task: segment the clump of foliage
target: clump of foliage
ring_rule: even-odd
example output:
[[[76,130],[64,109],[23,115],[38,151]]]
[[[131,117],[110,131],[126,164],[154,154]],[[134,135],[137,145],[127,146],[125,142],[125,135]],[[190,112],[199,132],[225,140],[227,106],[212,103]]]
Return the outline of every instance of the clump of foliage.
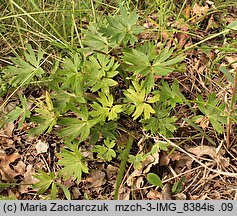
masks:
[[[171,84],[161,78],[176,72],[179,64],[186,58],[176,47],[170,48],[163,46],[158,51],[156,42],[150,40],[139,44],[138,35],[144,32],[144,28],[138,25],[139,16],[136,11],[130,12],[122,5],[118,14],[106,16],[100,23],[91,22],[82,32],[81,48],[65,52],[58,67],[51,73],[47,73],[45,69],[45,55],[39,46],[36,53],[31,46],[27,45],[22,57],[18,56],[12,59],[13,64],[2,71],[4,78],[12,88],[17,87],[27,88],[40,79],[47,79],[46,85],[47,89],[42,97],[37,99],[34,109],[28,110],[27,105],[27,98],[20,96],[21,103],[16,108],[4,117],[5,124],[20,118],[18,125],[19,129],[25,120],[33,122],[38,125],[27,132],[32,135],[38,135],[52,132],[56,128],[57,134],[65,141],[65,148],[57,155],[59,159],[58,164],[63,167],[58,174],[39,171],[35,178],[41,180],[34,186],[39,188],[39,193],[43,193],[47,190],[51,190],[51,198],[56,199],[59,187],[63,190],[66,198],[70,199],[70,192],[57,180],[61,178],[66,179],[71,178],[80,183],[83,174],[87,174],[89,170],[86,158],[83,154],[81,147],[83,142],[92,144],[91,152],[95,153],[97,160],[109,161],[123,158],[124,147],[118,146],[116,142],[119,136],[119,131],[122,130],[131,135],[132,129],[123,123],[122,119],[128,119],[141,130],[133,136],[138,136],[142,131],[154,137],[160,134],[168,138],[172,137],[177,128],[176,122],[178,118],[173,115],[176,105],[191,104],[180,91],[179,83],[176,79]],[[223,124],[226,124],[225,106],[216,98],[215,94],[210,94],[206,103],[200,95],[195,102],[202,114],[194,117],[191,121],[195,122],[206,116],[218,134],[223,132]],[[137,169],[141,168],[141,164],[147,157],[160,149],[155,142],[146,154],[133,155],[131,152],[126,159]],[[162,187],[162,182],[156,174],[151,173],[146,177],[151,184]],[[179,191],[181,182],[177,185],[174,191]],[[161,79],[155,79],[158,75]]]

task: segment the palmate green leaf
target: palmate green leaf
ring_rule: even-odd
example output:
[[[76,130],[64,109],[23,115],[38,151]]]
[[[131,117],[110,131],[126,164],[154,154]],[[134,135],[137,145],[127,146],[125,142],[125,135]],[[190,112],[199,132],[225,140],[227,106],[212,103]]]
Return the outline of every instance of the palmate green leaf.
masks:
[[[35,128],[30,129],[30,133],[35,134],[46,132],[46,133],[51,132],[53,127],[56,123],[59,115],[58,113],[54,111],[54,108],[51,100],[50,95],[47,91],[46,94],[46,96],[45,103],[40,100],[39,101],[37,105],[39,107],[35,109],[35,112],[38,114],[31,118],[32,120],[33,121],[42,125],[40,125]],[[37,133],[35,133],[36,131]],[[38,129],[40,130],[37,130]]]
[[[64,128],[59,132],[60,136],[65,137],[66,139],[71,141],[76,138],[79,137],[81,142],[85,140],[89,136],[91,127],[95,124],[94,120],[81,120],[81,119],[65,117],[66,118],[61,118],[58,123],[66,127]]]
[[[148,56],[142,52],[135,49],[131,49],[126,52],[124,52],[123,60],[128,64],[133,66],[132,69],[136,69],[137,72],[143,74],[142,71],[143,71],[151,66]],[[139,67],[143,67],[141,68],[139,70]]]
[[[128,160],[131,164],[132,163],[135,170],[138,170],[142,168],[142,161],[143,161],[147,158],[141,153],[135,156],[130,154]]]
[[[102,92],[109,93],[109,88],[118,84],[117,81],[114,80],[109,78],[103,78],[95,84],[92,88],[92,92],[95,92],[100,90],[100,88]]]
[[[118,139],[119,136],[117,132],[116,131],[117,127],[117,123],[112,121],[106,122],[100,122],[94,126],[91,130],[91,134],[89,142],[93,145],[99,140],[100,134],[102,134],[102,135],[105,139],[108,138],[111,140],[115,140]]]
[[[3,122],[0,121],[0,128],[5,124],[9,123],[14,121],[20,117],[20,119],[18,124],[18,128],[19,130],[22,126],[25,120],[25,119],[30,117],[30,112],[27,107],[27,101],[25,96],[19,95],[19,96],[21,103],[21,108],[18,106],[14,109],[4,116]]]
[[[110,110],[108,117],[109,122],[111,120],[117,119],[118,118],[118,114],[122,112],[123,110],[122,105],[114,105]]]
[[[144,84],[147,93],[151,91],[154,87],[155,79],[154,81],[154,76],[166,76],[172,72],[174,71],[175,67],[174,67],[177,63],[181,62],[184,58],[184,56],[180,55],[176,57],[172,57],[174,50],[173,48],[170,49],[166,47],[157,55],[156,56],[156,52],[155,45],[152,43],[145,43],[144,45],[140,46],[135,49],[125,49],[123,58],[124,62],[128,64],[127,71],[133,72],[137,75],[141,75],[145,77],[145,81]]]
[[[122,105],[113,105],[113,96],[110,94],[106,94],[99,92],[99,98],[96,99],[101,103],[93,102],[94,103],[90,106],[94,109],[90,112],[90,115],[93,117],[97,117],[101,119],[101,121],[106,121],[106,119],[107,117],[109,121],[117,118],[119,113],[123,112]]]
[[[122,44],[126,46],[128,42],[133,45],[136,41],[137,43],[137,35],[143,32],[144,28],[136,25],[138,18],[138,16],[135,9],[132,13],[130,13],[122,6],[120,6],[120,14],[118,15],[110,16],[106,17],[108,25],[105,27],[101,27],[100,32],[102,32],[104,36],[107,36],[111,42],[115,42],[118,45]]]
[[[151,113],[155,113],[155,110],[151,107],[152,106],[146,103],[140,103],[137,107],[136,105],[136,109],[132,116],[135,117],[132,119],[136,120],[143,112],[144,116],[145,121],[146,119],[150,119],[150,117]]]
[[[82,40],[82,41],[85,46],[90,48],[90,50],[97,50],[102,51],[106,53],[108,52],[109,48],[109,47],[113,47],[117,44],[113,43],[110,42],[112,41],[108,41],[108,38],[104,36],[103,37],[103,33],[99,32],[99,27],[97,23],[92,23],[91,21],[88,26],[88,30],[83,30],[83,32],[85,36],[84,40]]]
[[[227,122],[227,114],[225,114],[225,103],[221,103],[221,101],[216,97],[216,93],[215,92],[208,94],[208,99],[206,103],[200,95],[198,95],[198,96],[196,101],[195,101],[199,109],[203,114],[201,117],[205,117],[209,120],[213,127],[219,134],[223,132],[223,124],[226,124]],[[193,121],[197,120],[197,116],[192,119]]]
[[[64,58],[63,61],[62,65],[63,69],[63,70],[59,72],[62,73],[63,73],[68,76],[71,76],[72,74],[76,74],[81,71],[80,70],[82,66],[82,59],[80,55],[76,54],[75,54],[71,57],[73,58],[67,58],[69,57]],[[65,74],[65,72],[66,72],[68,73]]]
[[[58,123],[64,126],[65,126],[60,132],[59,130],[59,135],[60,135],[66,139],[67,141],[71,141],[76,138],[79,137],[80,137],[80,142],[81,142],[88,138],[88,137],[90,133],[90,129],[98,122],[94,119],[90,119],[89,116],[89,114],[87,106],[83,104],[80,104],[80,109],[78,109],[75,107],[71,109],[71,110],[78,116],[73,118],[71,117],[62,117],[59,121]]]
[[[176,105],[177,104],[183,104],[184,102],[188,103],[188,102],[184,96],[181,92],[179,88],[179,84],[177,80],[174,80],[174,81],[171,87],[170,87],[168,83],[163,81],[160,86],[161,91],[160,92],[160,100],[161,102],[165,102],[166,101],[173,109]]]
[[[85,80],[87,86],[92,88],[91,89],[93,93],[101,89],[102,92],[109,93],[109,88],[118,84],[115,80],[111,79],[118,74],[117,67],[118,69],[119,63],[115,62],[114,58],[103,54],[98,53],[91,56],[89,57],[89,61],[86,61]]]
[[[124,94],[130,102],[131,101],[135,106],[135,111],[132,116],[135,118],[133,118],[134,120],[136,119],[143,114],[144,115],[144,119],[149,119],[151,114],[151,113],[155,113],[155,111],[149,103],[154,103],[159,100],[159,96],[157,93],[155,96],[147,98],[147,96],[143,87],[142,89],[143,81],[140,86],[138,82],[134,80],[135,81],[132,81],[134,89],[131,87],[124,92]]]
[[[35,76],[36,77],[41,78],[43,73],[45,73],[43,69],[42,69],[40,65],[43,58],[43,52],[39,47],[38,51],[37,58],[31,46],[27,44],[27,47],[26,45],[27,51],[23,53],[25,57],[26,61],[25,61],[19,56],[15,57],[17,58],[12,58],[12,62],[14,63],[14,66],[9,66],[4,69],[3,72],[6,76],[12,86],[22,85],[23,86],[29,84]]]
[[[171,108],[172,107],[167,107],[166,103],[157,104],[153,107],[156,112],[154,118],[153,116],[149,119],[147,120],[143,119],[139,121],[143,124],[143,129],[144,127],[145,131],[152,133],[154,135],[158,134],[156,133],[158,132],[165,136],[166,137],[172,137],[173,132],[177,129],[175,125],[175,123],[177,120],[178,119],[174,116],[170,116]]]
[[[126,97],[136,105],[137,104],[139,104],[143,102],[145,97],[145,89],[143,89],[143,90],[139,92],[140,91],[136,91],[132,89],[127,89],[127,92],[124,93]]]
[[[38,188],[38,191],[37,192],[41,194],[45,192],[45,191],[51,187],[55,180],[55,174],[53,172],[47,173],[42,170],[38,170],[36,174],[33,176],[40,181],[38,182],[33,185],[33,188]]]
[[[94,150],[93,148],[93,152],[96,152],[97,153],[97,157],[103,159],[107,161],[111,161],[112,159],[112,158],[116,157],[116,154],[114,150],[113,149],[113,148],[115,145],[116,144],[114,140],[111,141],[109,138],[107,138],[104,140],[104,144],[103,146],[99,145],[95,145]]]
[[[80,182],[81,181],[82,173],[88,173],[89,171],[88,167],[87,166],[84,161],[84,159],[80,150],[79,150],[77,145],[75,145],[70,148],[71,149],[62,149],[61,153],[57,154],[57,156],[61,158],[58,163],[64,167],[59,171],[59,175],[63,176],[64,178],[65,179],[69,179],[67,178],[72,177],[78,182]]]
[[[31,118],[31,120],[40,125],[34,128],[29,129],[29,133],[34,135],[36,134],[47,133],[51,132],[53,128],[56,124],[59,116],[59,113],[55,111],[54,110],[53,104],[49,93],[46,91],[45,103],[40,100],[39,101],[37,105],[39,107],[35,109],[35,112],[38,114]]]
[[[84,100],[83,93],[88,89],[85,85],[85,79],[83,71],[83,63],[82,58],[79,54],[75,54],[70,58],[67,57],[63,59],[61,66],[62,69],[57,70],[51,77],[53,80],[50,85],[50,86],[57,94],[58,95],[66,94],[67,98],[71,96],[75,97],[79,101],[82,103],[85,103],[85,98]]]

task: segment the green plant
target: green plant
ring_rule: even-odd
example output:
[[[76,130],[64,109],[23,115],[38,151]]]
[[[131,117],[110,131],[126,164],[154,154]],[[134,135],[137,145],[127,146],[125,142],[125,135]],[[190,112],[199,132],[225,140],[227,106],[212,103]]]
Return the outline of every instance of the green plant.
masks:
[[[97,153],[97,157],[103,159],[107,161],[109,161],[113,160],[111,159],[116,157],[116,153],[113,149],[113,148],[115,145],[115,140],[110,141],[110,140],[108,137],[105,141],[104,139],[104,144],[103,146],[99,145],[95,145],[93,151]]]
[[[183,184],[186,180],[186,177],[184,176],[182,176],[179,181],[175,182],[172,187],[172,192],[176,194],[179,193],[180,193],[181,189],[182,191]]]
[[[23,53],[25,58],[25,62],[18,54],[16,58],[11,59],[14,65],[15,66],[8,66],[5,70],[4,68],[3,72],[5,75],[5,79],[8,80],[10,85],[14,87],[17,87],[18,85],[23,86],[27,85],[31,82],[33,78],[37,78],[40,79],[45,72],[44,71],[41,67],[44,61],[43,60],[44,53],[43,52],[39,47],[38,50],[37,57],[33,49],[29,44],[25,47],[27,48],[27,53],[26,51]]]
[[[47,197],[50,199],[54,199],[54,201],[57,197],[58,192],[58,188],[60,188],[63,190],[64,194],[69,201],[71,196],[71,195],[68,189],[62,184],[56,181],[57,179],[57,177],[53,172],[47,173],[42,170],[37,170],[39,171],[35,174],[35,178],[39,180],[39,182],[35,183],[33,186],[33,187],[38,189],[37,193],[42,194],[48,190],[50,190],[50,195]]]
[[[80,182],[82,177],[82,173],[88,173],[89,170],[88,169],[87,165],[81,152],[78,148],[78,145],[74,144],[67,144],[67,149],[63,149],[61,153],[58,154],[58,155],[61,159],[60,158],[59,164],[63,166],[63,168],[59,171],[59,175],[62,176],[63,176],[64,179],[69,179],[67,178],[71,177],[77,181]]]
[[[149,173],[148,175],[147,173],[147,181],[151,184],[155,186],[158,186],[162,188],[163,186],[163,184],[161,180],[157,174],[153,173]]]
[[[125,50],[123,58],[124,62],[128,64],[129,66],[126,71],[134,72],[135,75],[145,77],[145,81],[143,84],[143,88],[145,88],[147,93],[153,89],[155,85],[155,76],[166,76],[175,70],[174,65],[180,62],[184,59],[184,55],[179,55],[175,57],[171,57],[175,50],[172,48],[170,49],[166,47],[159,52],[158,56],[156,52],[157,52],[155,44],[151,42],[148,42],[140,46],[136,49],[129,49]]]
[[[119,15],[109,16],[106,18],[108,25],[105,27],[101,27],[101,32],[112,41],[113,41],[118,45],[127,45],[129,41],[130,42],[133,46],[136,41],[137,43],[137,35],[142,32],[143,32],[144,28],[140,26],[137,26],[138,16],[135,9],[134,11],[130,13],[126,10],[126,8],[121,5],[119,10],[120,14]]]
[[[0,32],[1,38],[11,49],[10,56],[15,55],[8,67],[8,58],[2,58],[4,63],[0,69],[1,95],[4,99],[1,109],[9,102],[11,97],[20,90],[24,95],[19,94],[19,102],[15,108],[5,115],[1,115],[1,127],[10,122],[14,122],[18,124],[17,128],[25,133],[40,136],[46,134],[54,137],[59,136],[63,144],[55,157],[58,165],[55,170],[49,167],[50,172],[39,170],[35,177],[40,181],[34,185],[40,194],[50,194],[49,198],[54,199],[58,198],[58,193],[61,189],[67,199],[71,198],[70,190],[63,185],[66,180],[79,184],[90,171],[90,164],[92,160],[95,165],[98,160],[107,164],[120,162],[115,190],[114,199],[118,199],[119,193],[127,163],[131,164],[129,171],[138,169],[142,170],[144,165],[149,157],[162,151],[169,151],[168,142],[162,140],[173,138],[178,134],[178,139],[183,139],[180,144],[184,143],[194,137],[206,140],[213,144],[218,140],[227,128],[227,144],[231,147],[231,123],[236,123],[236,97],[235,93],[236,83],[236,76],[222,65],[219,69],[227,79],[233,87],[230,104],[225,104],[213,93],[203,96],[202,92],[197,96],[195,92],[191,92],[192,99],[198,96],[196,100],[187,100],[181,92],[189,86],[189,77],[197,79],[188,73],[191,62],[200,49],[210,57],[213,50],[235,51],[236,42],[225,41],[225,47],[212,47],[210,40],[223,37],[228,33],[236,31],[236,22],[231,23],[218,32],[203,38],[197,33],[185,28],[191,28],[189,15],[183,13],[188,7],[184,1],[175,24],[169,17],[173,13],[174,2],[148,1],[141,6],[141,1],[118,1],[110,4],[98,1],[71,1],[70,5],[66,0],[62,3],[58,1],[44,1],[41,6],[37,1],[31,0],[29,4],[20,5],[19,1],[13,1],[8,5],[4,4],[11,13],[0,18],[6,23]],[[156,173],[148,173],[147,182],[155,186],[163,187],[162,179]],[[212,63],[211,77],[219,76],[215,69],[226,55],[223,51]],[[175,182],[172,188],[172,193],[179,193],[183,188],[184,176],[179,181]],[[215,142],[209,137],[209,133],[204,130],[207,126],[217,132]],[[192,126],[198,134],[190,136],[190,131],[185,129],[186,123]],[[188,40],[186,46],[181,50],[180,39]],[[178,73],[181,67],[185,66],[188,61],[186,73]],[[30,130],[25,131],[24,125],[33,122]],[[33,97],[33,104],[29,107],[29,97]],[[196,49],[193,55],[185,51]],[[89,192],[84,192],[85,196],[91,198]],[[16,38],[9,40],[12,32]],[[143,26],[144,22],[149,26],[146,30]],[[185,107],[187,113],[179,113]],[[153,16],[143,18],[145,13]],[[189,113],[193,113],[194,118],[190,119]],[[182,15],[186,20],[181,22]],[[208,33],[208,29],[201,32]],[[21,44],[22,49],[16,45]],[[26,37],[32,35],[31,39]],[[47,9],[41,11],[43,7]],[[207,40],[210,44],[206,45]]]
[[[197,100],[195,101],[199,109],[203,114],[201,115],[196,115],[196,116],[192,118],[192,120],[197,122],[198,123],[202,123],[202,124],[204,128],[208,126],[209,122],[210,122],[215,130],[219,133],[223,132],[223,127],[222,125],[227,123],[227,117],[225,114],[225,103],[221,103],[221,101],[216,97],[216,93],[215,92],[208,94],[208,99],[206,103],[200,95],[199,94]]]
[[[51,132],[53,128],[56,124],[59,116],[59,113],[54,110],[54,107],[49,93],[46,91],[45,99],[45,103],[40,100],[38,100],[37,108],[34,110],[37,114],[32,117],[31,120],[36,123],[39,124],[37,127],[30,129],[30,131],[28,131],[32,134],[38,134],[47,133]]]
[[[150,119],[150,117],[151,113],[155,114],[155,111],[150,104],[154,103],[159,100],[159,94],[154,95],[153,97],[149,98],[148,97],[144,88],[142,88],[143,84],[143,82],[142,81],[141,86],[136,80],[132,81],[133,87],[131,87],[124,93],[125,95],[128,99],[130,101],[135,105],[135,111],[132,116],[134,117],[133,119],[135,120],[144,113],[144,119]]]
[[[34,81],[47,78],[45,95],[37,99],[34,107],[30,112],[27,108],[27,99],[20,96],[21,104],[6,117],[8,122],[16,120],[21,116],[18,127],[22,125],[25,120],[34,122],[36,126],[28,131],[33,135],[38,135],[52,132],[57,127],[57,133],[66,143],[65,147],[57,155],[61,169],[58,173],[51,172],[47,173],[41,170],[34,176],[40,181],[34,185],[41,194],[50,191],[50,199],[57,199],[58,189],[62,189],[67,199],[70,199],[70,193],[59,180],[61,177],[64,181],[69,178],[80,182],[84,174],[90,173],[87,162],[80,147],[83,143],[89,142],[93,147],[91,151],[95,153],[95,157],[109,162],[116,158],[121,159],[121,169],[118,174],[115,197],[118,197],[118,191],[127,162],[133,163],[133,169],[140,169],[147,156],[165,146],[155,144],[150,152],[146,153],[141,152],[137,155],[129,154],[133,140],[130,134],[121,123],[121,116],[128,118],[132,115],[131,121],[144,127],[144,130],[155,135],[158,131],[165,135],[171,136],[176,129],[174,125],[176,120],[170,113],[177,103],[182,104],[185,100],[179,92],[178,82],[173,83],[171,88],[164,82],[156,85],[155,76],[166,76],[175,70],[175,65],[183,59],[183,55],[175,55],[174,49],[162,48],[157,55],[156,43],[147,42],[142,45],[138,44],[138,35],[144,31],[143,27],[137,25],[138,16],[135,10],[129,12],[124,6],[120,6],[118,14],[107,17],[99,23],[90,23],[87,29],[82,29],[83,39],[80,43],[82,47],[75,52],[71,49],[63,54],[63,57],[55,62],[51,73],[46,73],[42,67],[45,61],[43,51],[39,48],[37,55],[31,46],[27,46],[27,52],[23,52],[25,60],[19,57],[13,60],[14,66],[9,66],[4,73],[10,81],[11,86],[27,87],[34,84]],[[118,147],[115,143],[119,136],[119,129],[129,134],[130,138],[127,145]],[[52,25],[51,27],[60,39],[57,43],[57,47],[65,43],[64,52],[68,45]],[[170,98],[164,98],[168,91],[172,93]],[[122,82],[123,88],[119,89],[119,81]],[[165,120],[167,124],[160,124]],[[48,22],[47,17],[42,17]],[[73,38],[70,43],[75,43]],[[156,86],[161,86],[160,91]],[[38,10],[37,5],[33,6]],[[167,105],[166,101],[171,101]]]
[[[101,103],[93,102],[93,104],[91,106],[93,109],[90,113],[91,116],[95,118],[99,118],[99,120],[104,122],[108,117],[108,121],[117,119],[118,118],[118,114],[122,112],[123,111],[122,106],[123,105],[113,105],[113,96],[110,94],[104,94],[100,92],[98,93],[99,97],[96,99]]]
[[[19,98],[21,103],[20,105],[21,107],[18,106],[14,109],[8,113],[2,118],[4,118],[1,124],[1,120],[0,122],[0,128],[4,126],[3,125],[14,121],[20,117],[18,124],[18,128],[19,130],[22,126],[26,118],[29,118],[31,113],[28,109],[27,104],[27,100],[25,96],[19,95]]]

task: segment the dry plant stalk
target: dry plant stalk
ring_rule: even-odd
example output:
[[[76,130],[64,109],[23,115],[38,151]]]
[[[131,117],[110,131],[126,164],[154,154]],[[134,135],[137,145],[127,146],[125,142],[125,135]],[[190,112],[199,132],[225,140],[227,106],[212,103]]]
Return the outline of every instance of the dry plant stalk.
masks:
[[[231,116],[233,112],[234,108],[234,102],[236,97],[237,85],[237,68],[235,71],[234,83],[232,89],[232,95],[230,105],[229,111],[229,115],[227,119],[227,149],[229,150],[231,146],[230,136],[231,134]]]

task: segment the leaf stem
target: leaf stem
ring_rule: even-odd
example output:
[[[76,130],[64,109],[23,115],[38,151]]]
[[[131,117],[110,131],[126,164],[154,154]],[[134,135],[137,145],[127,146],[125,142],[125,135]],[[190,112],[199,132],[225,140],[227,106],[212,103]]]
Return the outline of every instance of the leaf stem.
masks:
[[[125,169],[125,168],[127,161],[129,153],[133,143],[133,139],[132,135],[129,135],[129,137],[127,145],[122,154],[123,154],[122,157],[117,177],[116,188],[115,186],[114,200],[118,200],[119,199],[118,195],[119,197],[119,191],[121,184]]]

